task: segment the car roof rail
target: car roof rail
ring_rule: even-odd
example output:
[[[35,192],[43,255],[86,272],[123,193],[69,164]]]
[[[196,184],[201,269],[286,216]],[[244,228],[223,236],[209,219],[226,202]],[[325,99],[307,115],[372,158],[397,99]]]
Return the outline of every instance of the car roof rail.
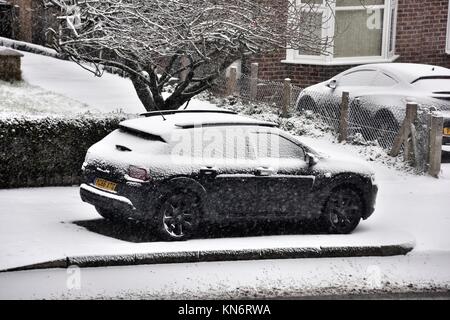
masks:
[[[140,114],[140,116],[147,117],[159,116],[164,115],[170,115],[182,113],[210,113],[231,114],[236,114],[238,113],[230,110],[207,110],[193,109],[191,110],[174,110],[156,111],[148,112]]]
[[[279,125],[275,123],[269,122],[247,121],[243,122],[214,122],[192,123],[187,123],[175,124],[176,127],[178,127],[182,129],[190,129],[198,127],[206,127],[227,126],[250,126],[271,127],[278,127]]]

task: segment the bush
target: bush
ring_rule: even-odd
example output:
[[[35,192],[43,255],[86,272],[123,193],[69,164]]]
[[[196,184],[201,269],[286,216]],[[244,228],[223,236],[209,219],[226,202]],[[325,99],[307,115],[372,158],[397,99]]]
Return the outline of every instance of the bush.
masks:
[[[58,186],[78,184],[80,180],[81,168],[87,149],[117,128],[119,123],[130,116],[122,114],[110,114],[103,116],[95,116],[85,115],[74,117],[54,116],[14,116],[0,119],[0,188],[34,187],[47,186]]]

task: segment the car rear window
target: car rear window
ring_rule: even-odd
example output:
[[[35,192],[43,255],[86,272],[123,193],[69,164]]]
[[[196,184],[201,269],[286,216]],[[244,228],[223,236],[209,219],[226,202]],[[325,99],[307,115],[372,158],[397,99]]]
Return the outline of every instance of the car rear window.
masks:
[[[422,78],[417,80],[412,83],[416,88],[424,91],[437,93],[439,92],[443,92],[450,93],[450,77],[434,77],[432,78]]]
[[[144,153],[151,154],[169,154],[169,147],[167,143],[163,142],[162,137],[142,133],[137,131],[130,130],[121,128],[114,131],[105,138],[102,142],[109,144],[116,149],[117,146],[121,148],[130,150],[134,152]]]

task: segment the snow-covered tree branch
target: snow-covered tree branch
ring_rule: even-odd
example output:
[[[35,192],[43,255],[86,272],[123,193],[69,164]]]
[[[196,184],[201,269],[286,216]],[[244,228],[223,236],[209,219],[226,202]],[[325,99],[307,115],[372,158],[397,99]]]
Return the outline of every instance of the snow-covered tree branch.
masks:
[[[46,0],[46,3],[57,6],[61,9],[59,30],[53,30],[55,49],[80,64],[94,66],[90,70],[100,77],[104,66],[111,66],[125,71],[134,84],[136,91],[146,110],[169,109],[178,108],[198,93],[210,88],[216,78],[234,61],[245,55],[256,53],[264,53],[287,48],[319,52],[327,51],[329,39],[322,39],[317,34],[322,25],[317,23],[317,13],[320,8],[315,1],[281,0],[83,0]],[[163,99],[162,92],[163,88],[172,77],[180,79],[171,95]]]

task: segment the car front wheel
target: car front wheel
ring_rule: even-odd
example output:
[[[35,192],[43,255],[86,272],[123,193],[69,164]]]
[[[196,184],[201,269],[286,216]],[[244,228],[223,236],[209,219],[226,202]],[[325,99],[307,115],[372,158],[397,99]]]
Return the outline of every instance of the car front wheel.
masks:
[[[363,206],[363,202],[360,195],[354,190],[348,187],[344,187],[333,191],[327,201],[324,209],[324,213],[323,217],[327,232],[335,234],[347,234],[352,232],[358,225],[360,221],[364,207]]]
[[[381,147],[386,149],[391,148],[394,140],[400,128],[400,125],[394,116],[390,111],[379,111],[375,117],[374,121],[376,129],[376,136],[377,140]]]
[[[201,211],[201,202],[199,196],[192,192],[186,191],[179,191],[165,197],[162,201],[159,209],[158,222],[160,234],[164,240],[185,240],[192,237],[195,233],[198,227],[198,221]]]

